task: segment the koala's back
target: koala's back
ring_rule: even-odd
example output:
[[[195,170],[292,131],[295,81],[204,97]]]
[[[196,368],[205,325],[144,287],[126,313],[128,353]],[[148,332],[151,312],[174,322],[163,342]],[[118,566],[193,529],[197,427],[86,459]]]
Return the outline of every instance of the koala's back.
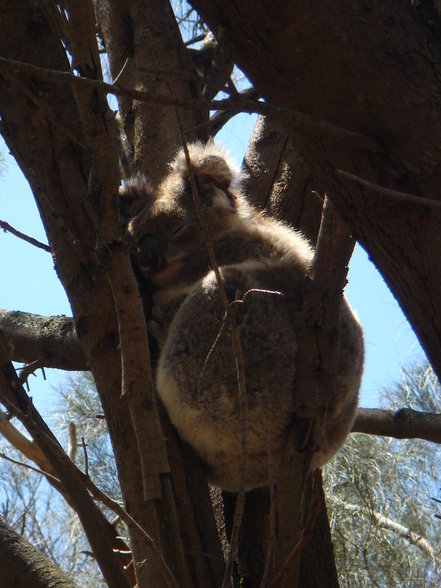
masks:
[[[210,272],[194,289],[179,309],[172,322],[166,344],[162,351],[157,374],[158,391],[171,419],[184,439],[198,452],[209,468],[209,481],[225,489],[238,490],[241,453],[241,437],[237,373],[231,338],[227,327],[214,273]],[[222,267],[222,277],[231,300],[245,298],[235,305],[235,321],[239,331],[245,376],[248,412],[247,423],[248,444],[246,478],[240,482],[243,488],[248,489],[268,484],[269,454],[275,471],[279,465],[289,427],[294,417],[294,394],[296,358],[298,343],[292,321],[293,313],[301,307],[301,277],[297,269],[294,275],[284,268],[286,280],[281,283],[294,280],[298,288],[294,297],[286,290],[280,289],[281,295],[274,290],[274,277],[268,269],[244,272],[238,267]],[[360,327],[343,299],[342,304],[342,349],[335,398],[323,399],[330,402],[328,420],[324,427],[323,443],[315,460],[316,466],[325,463],[341,446],[350,430],[355,413],[362,368],[363,347]]]
[[[181,306],[173,319],[165,346],[162,351],[157,374],[158,389],[172,421],[186,441],[194,447],[209,467],[209,478],[212,483],[231,490],[238,489],[241,448],[241,430],[236,363],[231,339],[214,273],[210,272],[194,289]],[[288,317],[300,303],[285,292],[276,291],[267,268],[245,269],[238,265],[221,267],[222,277],[230,300],[239,299],[234,305],[234,320],[239,332],[246,384],[248,443],[248,454],[246,478],[241,484],[247,488],[268,484],[268,452],[278,457],[293,411],[293,390],[297,341]]]

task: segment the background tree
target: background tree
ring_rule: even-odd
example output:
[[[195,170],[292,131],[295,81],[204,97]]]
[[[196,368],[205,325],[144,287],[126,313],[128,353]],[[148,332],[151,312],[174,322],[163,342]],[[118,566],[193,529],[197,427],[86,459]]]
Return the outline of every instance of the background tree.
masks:
[[[393,586],[414,585],[429,587],[440,585],[440,557],[438,507],[433,498],[439,495],[440,450],[438,445],[421,440],[399,440],[356,433],[351,435],[342,449],[323,471],[334,548],[341,586]],[[423,365],[403,371],[403,379],[384,392],[383,406],[393,409],[406,407],[433,413],[441,400],[441,392],[438,380],[429,366]]]
[[[303,325],[296,394],[305,431],[320,418],[311,384],[331,386],[337,344],[333,307],[341,294],[353,242],[332,202],[377,263],[413,325],[437,373],[441,365],[439,338],[439,257],[431,254],[439,249],[439,71],[438,14],[428,4],[374,3],[319,4],[274,2],[241,3],[240,10],[228,0],[195,0],[194,4],[218,38],[219,46],[202,68],[183,42],[171,5],[157,0],[120,2],[99,0],[91,3],[0,2],[0,105],[2,135],[33,189],[59,277],[70,300],[74,321],[2,313],[0,390],[5,408],[22,422],[33,441],[20,440],[22,450],[28,452],[76,512],[108,586],[128,586],[136,579],[138,586],[209,586],[229,583],[231,555],[226,573],[203,469],[188,447],[181,443],[155,401],[144,312],[148,316],[148,300],[143,291],[143,306],[119,224],[116,196],[121,176],[144,170],[155,183],[165,173],[165,164],[182,140],[207,139],[232,112],[243,111],[263,114],[245,159],[248,189],[268,208],[297,222],[313,240],[319,234],[317,253],[310,273],[309,324]],[[76,468],[36,410],[13,369],[11,359],[66,369],[90,369],[96,383],[115,456],[124,508],[103,495],[89,477]],[[312,499],[300,525],[300,506],[310,478],[298,476],[308,458],[293,451],[303,431],[298,427],[286,456],[285,476],[277,489],[277,534],[258,531],[274,584],[290,582],[304,586],[336,583],[323,501]],[[119,549],[115,529],[93,500],[92,495],[114,510],[127,525],[135,566],[121,567],[126,549]],[[231,57],[254,83],[253,93],[239,93],[229,78],[230,64],[224,55]],[[101,57],[104,52],[114,85],[103,84]],[[206,102],[226,79],[226,101]],[[261,496],[247,496],[248,516],[255,516]],[[119,116],[116,120],[105,98],[109,92],[117,96]],[[322,216],[321,201],[309,190],[330,196]],[[292,186],[301,177],[301,188],[293,197]],[[213,108],[228,114],[208,119]]]

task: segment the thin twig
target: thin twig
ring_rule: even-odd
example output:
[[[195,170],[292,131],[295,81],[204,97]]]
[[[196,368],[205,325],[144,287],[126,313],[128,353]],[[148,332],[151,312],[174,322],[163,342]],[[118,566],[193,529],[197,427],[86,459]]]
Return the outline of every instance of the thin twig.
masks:
[[[239,95],[223,100],[215,100],[208,102],[203,100],[179,99],[169,95],[155,95],[148,92],[131,89],[97,80],[74,75],[69,71],[52,70],[0,56],[0,64],[14,72],[21,72],[36,76],[49,82],[90,87],[118,96],[126,96],[143,102],[191,110],[205,108],[209,110],[234,110],[271,116],[282,122],[287,122],[296,129],[312,130],[350,140],[360,147],[373,152],[381,152],[381,147],[376,140],[363,134],[339,127],[325,121],[317,120],[307,114],[291,109],[260,101],[244,99]]]
[[[53,251],[50,246],[43,243],[19,231],[13,227],[8,223],[4,221],[0,220],[0,228],[7,232],[8,232],[34,246],[50,253]]]
[[[46,356],[42,357],[37,359],[31,362],[26,364],[19,368],[20,374],[19,379],[21,383],[26,383],[29,390],[28,379],[29,375],[34,375],[37,370],[41,368],[42,370],[47,360]]]
[[[19,466],[30,470],[48,478],[52,480],[59,485],[60,480],[56,477],[49,473],[39,468],[33,466],[24,462],[16,460],[8,456],[2,452],[0,452],[0,458]]]
[[[113,84],[117,84],[125,69],[126,68],[129,61],[129,57],[127,57],[124,63],[119,72],[113,81]]]
[[[88,459],[88,457],[87,447],[85,441],[84,436],[83,435],[81,438],[82,447],[84,456],[84,468],[86,476],[90,477],[89,476]]]
[[[402,202],[407,202],[423,206],[434,207],[441,207],[441,202],[437,200],[429,198],[416,196],[411,194],[398,191],[388,188],[380,186],[376,184],[351,173],[347,172],[343,170],[337,169],[335,173],[339,176],[349,179],[359,184],[369,188],[376,192],[389,198],[395,200]]]

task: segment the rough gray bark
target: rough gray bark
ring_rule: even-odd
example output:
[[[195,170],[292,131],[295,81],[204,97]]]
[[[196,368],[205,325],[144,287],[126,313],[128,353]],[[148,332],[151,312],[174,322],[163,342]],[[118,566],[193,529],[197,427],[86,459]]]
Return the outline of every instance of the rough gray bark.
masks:
[[[404,439],[417,438],[441,444],[441,414],[426,413],[407,408],[403,408],[398,410],[364,409],[358,409],[357,417],[352,428],[352,432],[360,432],[375,435],[384,436],[388,436],[400,439]]]

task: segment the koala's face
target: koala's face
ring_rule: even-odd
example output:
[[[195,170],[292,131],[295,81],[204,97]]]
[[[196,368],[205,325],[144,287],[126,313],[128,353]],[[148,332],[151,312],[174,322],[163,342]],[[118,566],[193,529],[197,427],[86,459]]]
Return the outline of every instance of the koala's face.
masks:
[[[188,176],[188,170],[180,155],[172,164],[170,173],[156,191],[151,191],[142,208],[128,225],[128,231],[136,249],[136,257],[139,268],[146,279],[159,287],[169,284],[185,266],[189,267],[201,258],[201,251],[205,251],[206,246]],[[205,149],[198,154],[192,153],[192,160],[202,212],[211,239],[215,239],[218,234],[231,227],[237,214],[236,198],[230,191],[231,172],[224,159],[217,155],[207,154]]]
[[[136,260],[139,268],[146,279],[159,286],[171,281],[176,272],[181,266],[185,259],[190,258],[194,249],[202,245],[203,237],[194,207],[185,208],[166,198],[159,197],[148,210],[143,211],[142,216],[135,217],[130,224],[129,228],[136,243]]]

